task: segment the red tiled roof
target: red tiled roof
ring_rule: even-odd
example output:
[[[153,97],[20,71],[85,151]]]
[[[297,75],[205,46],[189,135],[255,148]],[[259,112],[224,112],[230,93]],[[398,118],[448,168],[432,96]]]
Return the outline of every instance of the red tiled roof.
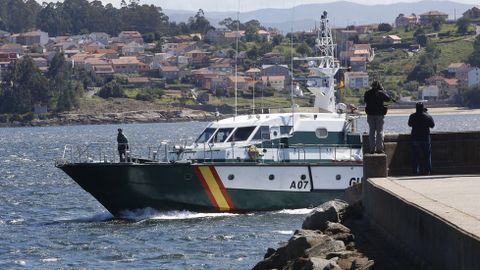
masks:
[[[159,68],[161,69],[159,70],[162,70],[164,72],[178,72],[179,70],[180,69],[176,66],[163,66]]]

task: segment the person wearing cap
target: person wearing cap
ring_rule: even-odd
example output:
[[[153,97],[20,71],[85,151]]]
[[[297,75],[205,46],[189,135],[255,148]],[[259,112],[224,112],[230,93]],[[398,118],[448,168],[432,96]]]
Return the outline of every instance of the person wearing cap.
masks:
[[[384,153],[384,147],[383,142],[384,134],[383,130],[384,122],[384,117],[387,112],[387,108],[384,104],[384,102],[394,101],[384,90],[380,83],[376,80],[372,82],[371,89],[364,93],[364,100],[366,104],[365,111],[367,115],[367,122],[369,126],[369,152],[373,154],[374,153]]]
[[[434,128],[435,124],[433,119],[427,112],[427,110],[422,102],[416,102],[416,112],[410,115],[408,122],[408,126],[412,127],[411,133],[412,153],[412,168],[414,174],[420,174],[420,155],[422,155],[424,159],[425,169],[426,174],[432,174],[431,150],[431,146],[430,129]]]
[[[126,150],[128,150],[129,149],[127,137],[123,134],[123,131],[120,127],[118,130],[117,139],[118,147],[118,151],[120,159],[120,162],[125,162],[126,160]]]

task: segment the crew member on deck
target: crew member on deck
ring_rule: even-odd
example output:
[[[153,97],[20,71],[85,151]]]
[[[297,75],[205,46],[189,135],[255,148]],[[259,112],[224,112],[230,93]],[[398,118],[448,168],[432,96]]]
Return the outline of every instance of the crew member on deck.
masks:
[[[125,162],[127,158],[126,154],[126,150],[128,150],[129,149],[127,137],[123,134],[123,132],[121,128],[119,128],[118,131],[117,140],[118,146],[118,150],[120,161],[121,162]]]

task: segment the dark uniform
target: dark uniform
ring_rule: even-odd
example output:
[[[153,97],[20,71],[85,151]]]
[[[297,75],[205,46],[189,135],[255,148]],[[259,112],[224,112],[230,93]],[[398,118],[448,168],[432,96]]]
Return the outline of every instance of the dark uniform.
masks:
[[[117,141],[118,145],[118,151],[120,159],[120,162],[125,162],[126,160],[126,150],[128,150],[129,149],[127,137],[123,134],[122,129],[118,129]]]
[[[366,104],[365,112],[367,113],[367,120],[369,127],[369,148],[370,153],[376,152],[380,153],[384,152],[383,140],[384,136],[383,130],[384,122],[384,116],[386,113],[386,107],[384,106],[384,102],[393,101],[391,97],[390,97],[384,92],[382,87],[378,81],[374,81],[370,90],[367,91],[364,96],[364,100]]]
[[[425,166],[426,166],[425,171],[426,174],[432,174],[431,151],[431,147],[430,128],[433,128],[435,126],[433,118],[427,113],[424,107],[423,103],[419,102],[416,105],[416,112],[410,115],[408,122],[408,125],[413,128],[411,132],[412,148],[412,164],[413,174],[420,174],[420,166],[419,159],[421,154],[423,155]]]

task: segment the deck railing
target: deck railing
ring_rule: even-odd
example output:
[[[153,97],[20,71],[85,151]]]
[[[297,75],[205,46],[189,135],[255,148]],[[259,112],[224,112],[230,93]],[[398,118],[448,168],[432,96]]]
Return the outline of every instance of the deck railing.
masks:
[[[273,148],[258,148],[258,158],[252,161],[248,152],[248,147],[244,148],[244,152],[233,146],[222,148],[216,148],[212,145],[204,144],[203,146],[197,145],[196,149],[192,149],[178,146],[170,146],[165,141],[158,145],[146,145],[146,147],[140,147],[130,144],[126,147],[124,160],[120,161],[119,150],[118,152],[119,144],[108,142],[95,142],[90,144],[80,145],[66,144],[63,150],[62,158],[56,161],[58,164],[67,163],[105,163],[128,162],[144,163],[147,162],[171,162],[181,160],[196,160],[199,162],[208,162],[224,160],[226,162],[244,162],[248,161],[265,162],[279,162],[312,161],[316,160],[323,161],[343,161],[348,160],[353,161],[357,161],[361,160],[361,154],[360,147],[354,148],[341,145],[292,144],[287,147],[282,143],[277,143]],[[231,151],[230,156],[221,157],[221,151]]]

